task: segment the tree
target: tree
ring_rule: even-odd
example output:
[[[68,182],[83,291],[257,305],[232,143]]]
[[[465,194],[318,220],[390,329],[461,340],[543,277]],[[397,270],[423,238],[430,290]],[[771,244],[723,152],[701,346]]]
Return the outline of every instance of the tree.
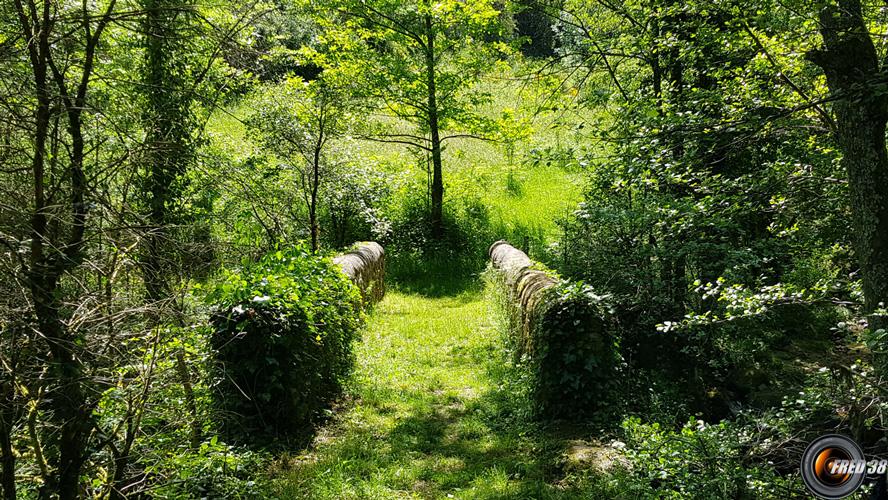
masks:
[[[476,85],[484,72],[509,49],[505,44],[496,41],[501,29],[500,13],[493,0],[433,2],[429,0],[396,1],[392,0],[334,0],[318,10],[319,21],[326,30],[320,54],[314,59],[332,78],[350,81],[361,80],[364,98],[371,104],[381,106],[382,112],[411,124],[415,130],[377,130],[366,136],[373,140],[407,145],[429,155],[431,161],[430,220],[434,236],[442,234],[444,190],[442,152],[446,142],[457,137],[482,137],[490,124],[477,111],[479,105],[487,100],[487,96],[478,90]]]
[[[319,207],[319,195],[323,181],[337,165],[336,152],[331,150],[334,142],[343,138],[351,129],[355,117],[348,111],[349,105],[345,91],[335,87],[322,78],[309,82],[294,76],[281,84],[267,88],[255,102],[256,111],[247,121],[258,140],[290,168],[298,172],[298,180],[308,214],[308,226],[312,252],[318,252],[320,244]]]
[[[590,141],[602,140],[615,152],[592,169],[584,203],[564,225],[562,271],[600,287],[621,302],[624,333],[621,344],[638,369],[658,363],[665,351],[673,361],[657,367],[672,370],[672,377],[692,380],[694,390],[714,380],[731,388],[731,372],[750,359],[763,359],[770,348],[779,347],[764,327],[786,312],[787,296],[803,288],[812,298],[829,294],[837,300],[848,300],[850,290],[837,287],[853,268],[842,257],[831,260],[816,277],[805,269],[844,245],[844,187],[836,164],[829,117],[823,112],[816,68],[792,57],[811,37],[786,35],[810,27],[766,0],[752,4],[662,1],[590,2],[568,0],[559,12],[559,57],[576,76],[566,79],[565,87],[576,86],[579,105],[597,105],[611,113],[612,120],[590,130]],[[756,319],[759,327],[723,325],[740,310]],[[771,302],[757,310],[738,307],[740,297]],[[684,330],[670,327],[677,323],[690,327]],[[818,308],[813,298],[804,307]]]
[[[171,240],[170,227],[183,220],[183,214],[175,208],[182,205],[188,170],[195,158],[195,138],[197,126],[192,106],[196,89],[202,77],[192,70],[197,45],[190,42],[197,24],[194,19],[196,7],[192,0],[140,0],[144,15],[142,22],[142,43],[144,59],[140,74],[144,97],[142,124],[145,132],[144,177],[141,193],[147,206],[147,230],[144,236],[141,262],[147,302],[153,312],[152,323],[157,327],[165,321],[162,304],[172,298],[170,287],[171,264],[179,252]],[[183,348],[175,351],[179,377],[184,390],[186,407],[191,419],[191,447],[199,446],[201,429],[190,375]],[[128,435],[120,451],[115,452],[115,485],[123,482],[134,440]],[[182,325],[181,311],[175,311],[175,323]],[[116,487],[111,498],[123,498]]]
[[[166,243],[168,226],[175,221],[175,207],[183,193],[186,172],[194,157],[194,134],[196,126],[192,105],[196,83],[189,70],[194,47],[189,41],[186,31],[192,22],[194,7],[189,0],[140,0],[144,11],[142,44],[144,49],[144,62],[141,71],[142,87],[144,94],[143,126],[145,130],[144,177],[144,195],[146,199],[148,228],[144,241],[142,264],[147,299],[153,304],[169,298],[167,260],[170,256],[170,245]]]
[[[860,0],[837,0],[826,5],[819,13],[819,28],[824,44],[823,48],[810,51],[807,57],[822,69],[833,97],[832,109],[836,124],[835,136],[842,153],[842,164],[846,171],[850,187],[855,254],[860,264],[865,302],[864,312],[871,313],[888,305],[888,150],[886,146],[886,123],[888,119],[888,97],[884,89],[884,80],[888,65],[879,59],[862,11]],[[873,317],[872,328],[883,328],[885,322]]]
[[[60,499],[77,498],[81,469],[89,453],[87,445],[92,428],[95,401],[83,370],[83,337],[69,328],[60,288],[63,278],[83,262],[91,190],[85,164],[88,151],[84,133],[86,117],[90,112],[89,96],[100,43],[115,11],[116,1],[79,6],[45,0],[14,0],[14,7],[19,23],[19,39],[23,41],[32,80],[28,85],[32,113],[30,117],[33,134],[30,138],[30,181],[32,186],[30,232],[30,254],[25,273],[37,329],[46,343],[50,355],[47,370],[47,377],[52,391],[48,398],[52,421],[59,431],[51,435],[49,460],[52,471],[41,490],[41,497],[48,498],[57,494]],[[59,138],[55,119],[62,119],[66,136]],[[66,146],[59,149],[55,140],[63,140]]]
[[[525,39],[521,46],[521,52],[526,56],[539,58],[555,56],[555,18],[547,12],[558,8],[563,4],[563,0],[517,0],[515,10],[514,21],[516,33]]]

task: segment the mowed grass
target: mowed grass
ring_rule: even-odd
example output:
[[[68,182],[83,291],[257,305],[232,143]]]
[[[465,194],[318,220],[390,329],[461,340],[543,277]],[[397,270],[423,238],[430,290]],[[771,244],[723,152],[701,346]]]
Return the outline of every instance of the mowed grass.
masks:
[[[558,484],[558,458],[563,442],[546,438],[520,416],[522,403],[500,376],[507,359],[494,326],[490,322],[482,292],[472,287],[448,296],[434,297],[391,291],[374,311],[357,351],[357,364],[348,399],[302,455],[281,458],[275,470],[275,496],[282,498],[336,499],[447,498],[582,498],[589,494]]]

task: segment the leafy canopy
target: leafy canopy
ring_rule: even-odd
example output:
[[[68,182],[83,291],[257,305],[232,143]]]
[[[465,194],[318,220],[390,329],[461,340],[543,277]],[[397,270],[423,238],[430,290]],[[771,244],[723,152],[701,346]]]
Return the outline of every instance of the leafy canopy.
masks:
[[[303,55],[323,68],[327,78],[352,83],[368,107],[380,110],[387,116],[403,119],[415,126],[420,135],[429,131],[429,93],[434,90],[437,102],[437,118],[441,129],[484,134],[493,124],[478,112],[479,105],[489,102],[490,96],[474,86],[495,61],[500,61],[512,51],[504,40],[499,11],[492,0],[431,2],[424,0],[403,2],[386,0],[335,0],[312,8],[324,30],[317,49],[304,49]],[[380,127],[369,134],[396,142],[404,142],[425,149],[431,149],[424,137]]]

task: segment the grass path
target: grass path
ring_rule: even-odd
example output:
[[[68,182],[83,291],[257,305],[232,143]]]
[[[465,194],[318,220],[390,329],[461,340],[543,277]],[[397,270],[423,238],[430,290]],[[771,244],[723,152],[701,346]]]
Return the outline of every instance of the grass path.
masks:
[[[553,484],[559,447],[551,441],[541,441],[517,421],[514,395],[496,374],[505,357],[495,329],[488,321],[487,306],[480,291],[470,290],[443,297],[430,297],[414,293],[390,292],[372,314],[357,352],[357,367],[349,398],[319,433],[307,454],[282,460],[277,476],[278,494],[283,498],[341,499],[350,498],[534,498],[573,497],[577,493]]]

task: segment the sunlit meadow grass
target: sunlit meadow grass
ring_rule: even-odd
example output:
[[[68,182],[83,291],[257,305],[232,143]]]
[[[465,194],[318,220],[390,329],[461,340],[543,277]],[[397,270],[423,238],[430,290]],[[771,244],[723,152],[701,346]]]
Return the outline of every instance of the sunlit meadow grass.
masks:
[[[584,175],[580,172],[563,169],[558,165],[534,165],[526,161],[529,151],[546,146],[558,145],[564,148],[574,148],[590,144],[589,138],[581,133],[551,126],[559,115],[551,111],[540,111],[539,106],[546,98],[540,96],[541,90],[505,71],[491,74],[479,85],[492,97],[482,110],[491,117],[496,117],[505,109],[511,109],[518,118],[528,120],[531,134],[517,145],[510,159],[503,144],[491,141],[462,138],[446,142],[443,154],[445,204],[464,199],[476,199],[488,209],[492,223],[507,233],[525,232],[548,243],[557,240],[558,232],[557,219],[568,214],[582,198]],[[422,159],[416,158],[404,145],[355,140],[344,145],[363,161],[369,162],[398,179],[411,179],[420,184],[425,183],[426,174]],[[223,149],[239,162],[262,151],[251,142],[242,120],[251,114],[249,98],[225,111],[215,113],[208,124],[207,135],[213,145]],[[414,133],[413,125],[376,115],[370,119],[391,124],[401,131]],[[597,117],[591,115],[574,119],[593,121]],[[402,194],[415,194],[409,190]]]

